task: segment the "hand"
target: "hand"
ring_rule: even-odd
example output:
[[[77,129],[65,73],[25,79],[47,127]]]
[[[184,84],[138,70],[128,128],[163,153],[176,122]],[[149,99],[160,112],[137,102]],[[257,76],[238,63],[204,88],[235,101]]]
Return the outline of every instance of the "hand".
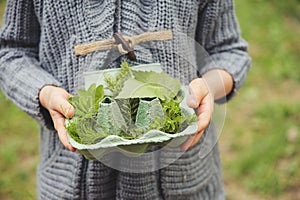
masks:
[[[70,94],[65,90],[59,87],[47,85],[48,86],[43,87],[40,92],[39,95],[39,99],[42,106],[48,110],[53,121],[54,125],[54,127],[58,133],[59,138],[65,147],[71,151],[76,151],[76,149],[69,144],[67,132],[65,128],[65,118],[71,118],[74,114],[74,109],[72,105],[68,102],[68,100],[72,95]]]
[[[198,119],[198,128],[197,132],[193,135],[188,137],[188,138],[181,147],[181,150],[185,151],[190,148],[197,144],[197,143],[200,139],[204,131],[208,126],[211,119],[213,113],[214,103],[214,98],[208,87],[208,86],[205,80],[201,78],[196,78],[198,79],[195,79],[190,83],[189,88],[190,95],[187,100],[187,104],[189,107],[197,109]]]

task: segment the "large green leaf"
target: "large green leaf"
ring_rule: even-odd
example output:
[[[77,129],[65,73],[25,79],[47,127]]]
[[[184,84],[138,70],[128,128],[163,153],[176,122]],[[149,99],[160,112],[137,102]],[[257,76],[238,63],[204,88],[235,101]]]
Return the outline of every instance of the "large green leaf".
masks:
[[[69,98],[69,102],[74,106],[75,110],[75,115],[80,116],[84,115],[88,113],[96,112],[98,110],[98,106],[99,102],[103,99],[104,95],[103,85],[96,86],[95,84],[92,84],[87,91],[82,89],[77,90],[78,95],[73,97]]]
[[[150,98],[157,97],[163,101],[168,101],[172,99],[177,95],[181,88],[181,84],[178,80],[171,77],[163,72],[159,73],[153,72],[147,72],[131,70],[135,78],[129,78],[126,82],[125,80],[124,86],[119,94],[116,98]]]

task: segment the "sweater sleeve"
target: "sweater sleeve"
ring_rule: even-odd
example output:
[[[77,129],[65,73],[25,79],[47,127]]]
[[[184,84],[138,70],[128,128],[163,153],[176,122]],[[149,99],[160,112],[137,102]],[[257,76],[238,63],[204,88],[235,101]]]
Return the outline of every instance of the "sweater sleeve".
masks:
[[[26,0],[8,0],[5,12],[4,19],[0,35],[0,86],[5,95],[16,104],[19,108],[27,113],[40,123],[52,128],[52,122],[48,112],[44,108],[40,106],[38,97],[40,89],[45,85],[50,84],[59,86],[60,84],[53,76],[41,68],[38,58],[38,51],[40,28],[34,9],[32,1]]]
[[[235,13],[233,0],[210,0],[202,10],[198,18],[197,36],[196,40],[202,45],[203,45],[209,56],[208,62],[205,62],[205,65],[200,68],[200,75],[201,75],[210,70],[215,69],[221,69],[226,71],[233,77],[234,87],[230,94],[217,102],[221,103],[227,101],[234,95],[243,84],[245,80],[251,64],[251,59],[248,54],[247,51],[248,44],[241,38],[241,34],[238,22]]]

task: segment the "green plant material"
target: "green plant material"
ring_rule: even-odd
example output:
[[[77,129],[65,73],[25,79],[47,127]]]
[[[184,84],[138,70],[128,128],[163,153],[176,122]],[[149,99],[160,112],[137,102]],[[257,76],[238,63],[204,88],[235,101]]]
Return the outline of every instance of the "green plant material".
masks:
[[[106,97],[100,102],[98,111],[97,120],[98,127],[96,128],[102,132],[109,133],[112,135],[119,135],[122,130],[126,129],[126,123],[123,117],[119,107],[115,100],[109,97]]]
[[[121,137],[131,140],[132,139],[136,139],[142,136],[143,134],[144,133],[149,131],[150,130],[155,129],[160,130],[163,125],[164,121],[165,120],[160,117],[156,116],[152,121],[146,128],[144,127],[140,127],[135,124],[140,101],[141,100],[136,98],[134,99],[117,99],[116,101],[118,104],[123,117],[125,119],[127,126],[123,128],[121,133],[120,134]]]
[[[136,116],[139,104],[139,99],[137,98],[133,98],[135,99],[116,99],[116,101],[119,107],[125,121],[127,125],[127,130],[125,131],[129,132],[128,128],[129,129],[134,125],[136,118]]]
[[[89,88],[90,89],[86,90],[81,89],[77,91],[78,95],[73,97],[69,98],[69,101],[73,106],[75,110],[75,116],[83,116],[87,114],[94,113],[94,114],[97,113],[98,109],[99,103],[104,97],[104,92],[103,87],[102,85],[96,86],[96,84],[92,84]]]
[[[176,100],[176,98],[166,103],[162,103],[163,108],[165,113],[165,121],[164,125],[161,130],[164,132],[174,134],[184,130],[189,124],[198,120],[198,118],[195,114],[191,115],[184,112],[185,111],[180,108],[180,102]]]
[[[179,103],[172,99],[172,100],[166,103],[162,103],[163,109],[165,113],[165,116],[166,120],[164,126],[163,125],[162,131],[170,133],[177,133],[181,122],[182,118],[181,108],[179,107]]]
[[[80,117],[75,117],[68,121],[67,130],[70,135],[75,141],[80,143],[83,144],[94,144],[98,142],[102,139],[108,136],[108,134],[101,132],[97,129],[97,123],[96,116],[87,114],[87,115]]]
[[[161,130],[167,133],[176,133],[184,127],[186,128],[194,118],[192,116],[184,114],[179,105],[183,98],[183,93],[181,92],[181,85],[179,81],[171,77],[165,73],[148,72],[131,70],[127,63],[123,62],[121,66],[121,70],[113,77],[108,74],[105,75],[105,80],[108,88],[114,95],[118,94],[117,97],[112,96],[108,98],[114,102],[114,107],[109,107],[109,102],[101,102],[104,98],[104,89],[102,85],[98,86],[92,84],[88,90],[78,90],[78,96],[70,98],[70,103],[75,107],[75,118],[69,121],[67,128],[70,135],[74,140],[82,144],[93,144],[109,135],[114,134],[129,140],[139,138],[146,132],[153,129]],[[151,106],[145,103],[143,112],[140,109],[140,99],[149,99],[156,98],[155,107],[151,100]],[[100,104],[105,107],[102,108]]]
[[[125,61],[120,64],[121,68],[116,77],[113,77],[107,73],[104,73],[104,81],[106,82],[107,88],[107,89],[111,91],[113,95],[111,96],[116,97],[122,89],[126,80],[132,76],[131,74],[131,70],[129,64]]]
[[[89,90],[77,90],[78,95],[70,98],[69,101],[75,109],[75,114],[72,119],[68,121],[66,128],[71,137],[76,141],[80,143],[88,144],[92,144],[96,142],[100,138],[106,137],[106,134],[100,133],[96,129],[96,120],[99,104],[99,103],[104,97],[104,91],[102,85],[96,87],[96,85],[94,84],[89,87]]]
[[[135,78],[130,78],[126,81],[125,81],[123,89],[121,90],[119,94],[116,98],[153,98],[157,97],[163,101],[168,101],[172,99],[177,95],[181,88],[181,85],[180,81],[171,77],[167,74],[163,72],[160,73],[139,71],[131,70]]]
[[[187,114],[183,114],[185,113],[183,112],[180,125],[178,131],[179,132],[183,131],[185,129],[192,123],[198,121],[198,118],[196,114],[191,115]]]
[[[139,99],[137,98],[133,98],[135,99],[116,99],[116,101],[119,107],[123,117],[125,121],[127,126],[123,129],[122,128],[123,132],[120,133],[120,136],[126,139],[135,139],[141,136],[144,132],[144,130],[135,126],[136,116],[139,104]]]
[[[121,133],[121,135],[123,138],[130,139],[136,139],[140,137],[145,133],[151,130],[159,130],[163,127],[164,123],[164,118],[162,121],[162,118],[158,116],[156,117],[155,117],[149,125],[149,126],[145,128],[146,127],[139,127],[134,124],[132,124],[130,128],[129,127],[128,132],[125,132]]]
[[[156,118],[160,118],[161,119],[157,121],[161,121],[161,123],[164,123],[165,120],[164,113],[162,106],[159,99],[157,98],[150,98],[145,99],[141,99],[139,105],[136,117],[136,123],[135,121],[136,126],[141,128],[146,129],[153,123]]]
[[[142,128],[138,127],[134,124],[132,124],[128,129],[128,130],[126,133],[125,131],[122,133],[121,134],[122,137],[129,140],[136,139],[140,137],[146,132],[148,131],[148,129],[146,130]]]

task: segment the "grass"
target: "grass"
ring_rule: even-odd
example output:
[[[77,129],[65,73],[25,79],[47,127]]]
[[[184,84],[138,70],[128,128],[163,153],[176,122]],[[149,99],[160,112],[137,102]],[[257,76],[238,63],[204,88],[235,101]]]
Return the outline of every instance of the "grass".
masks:
[[[243,36],[250,44],[249,52],[253,59],[253,64],[246,83],[236,97],[227,106],[227,113],[225,127],[220,139],[220,149],[223,162],[225,186],[228,190],[228,199],[283,199],[297,199],[300,195],[298,189],[300,185],[300,137],[299,132],[300,110],[299,95],[300,85],[300,59],[299,55],[300,51],[299,37],[300,33],[300,0],[283,1],[273,0],[254,0],[248,1],[236,0],[236,8],[241,27],[243,31]],[[0,199],[30,199],[35,197],[35,171],[38,160],[38,128],[36,122],[22,112],[0,93],[0,157],[1,161],[0,166],[1,173],[0,178]],[[0,1],[0,12],[3,12],[5,1]]]
[[[254,192],[262,199],[295,199],[299,193],[294,189],[300,186],[300,171],[298,167],[300,164],[299,151],[300,139],[299,135],[300,105],[298,92],[300,88],[300,70],[299,66],[300,60],[299,54],[300,50],[299,40],[300,28],[299,1],[293,0],[288,2],[255,0],[249,1],[236,0],[236,7],[244,38],[250,43],[249,52],[253,59],[253,64],[246,83],[244,87],[233,101],[228,104],[228,112],[226,126],[220,140],[224,167],[224,176],[232,181],[242,184],[245,192]],[[234,194],[228,198],[235,199]]]
[[[295,103],[287,105],[279,101],[275,101],[267,104],[261,104],[254,112],[254,119],[250,121],[253,136],[250,144],[245,148],[242,142],[240,143],[239,139],[235,139],[232,145],[236,144],[233,149],[240,152],[237,160],[228,164],[229,167],[232,174],[237,177],[244,177],[244,183],[248,188],[264,194],[273,195],[275,196],[283,193],[290,188],[293,189],[294,184],[300,185],[299,178],[300,172],[297,168],[300,163],[300,159],[296,157],[300,153],[300,149],[296,148],[300,145],[300,138],[295,138],[294,134],[299,131],[297,124],[300,118],[300,104]],[[236,138],[238,138],[239,134],[236,134]],[[281,122],[285,119],[284,123]]]
[[[0,111],[1,115],[0,122],[0,157],[1,161],[0,168],[1,173],[0,180],[0,199],[34,199],[35,195],[35,173],[38,160],[38,128],[36,123],[24,113],[22,112],[1,94],[0,95]]]
[[[0,121],[0,161],[1,159],[0,168],[1,173],[0,178],[0,199],[6,200],[7,199],[35,199],[36,195],[36,173],[36,168],[38,161],[38,141],[39,139],[37,123],[24,113],[21,111],[0,92],[0,114],[1,112]],[[0,1],[0,13],[4,13],[3,12],[5,5],[5,1]],[[2,14],[1,15],[0,20],[0,26],[2,21]]]

